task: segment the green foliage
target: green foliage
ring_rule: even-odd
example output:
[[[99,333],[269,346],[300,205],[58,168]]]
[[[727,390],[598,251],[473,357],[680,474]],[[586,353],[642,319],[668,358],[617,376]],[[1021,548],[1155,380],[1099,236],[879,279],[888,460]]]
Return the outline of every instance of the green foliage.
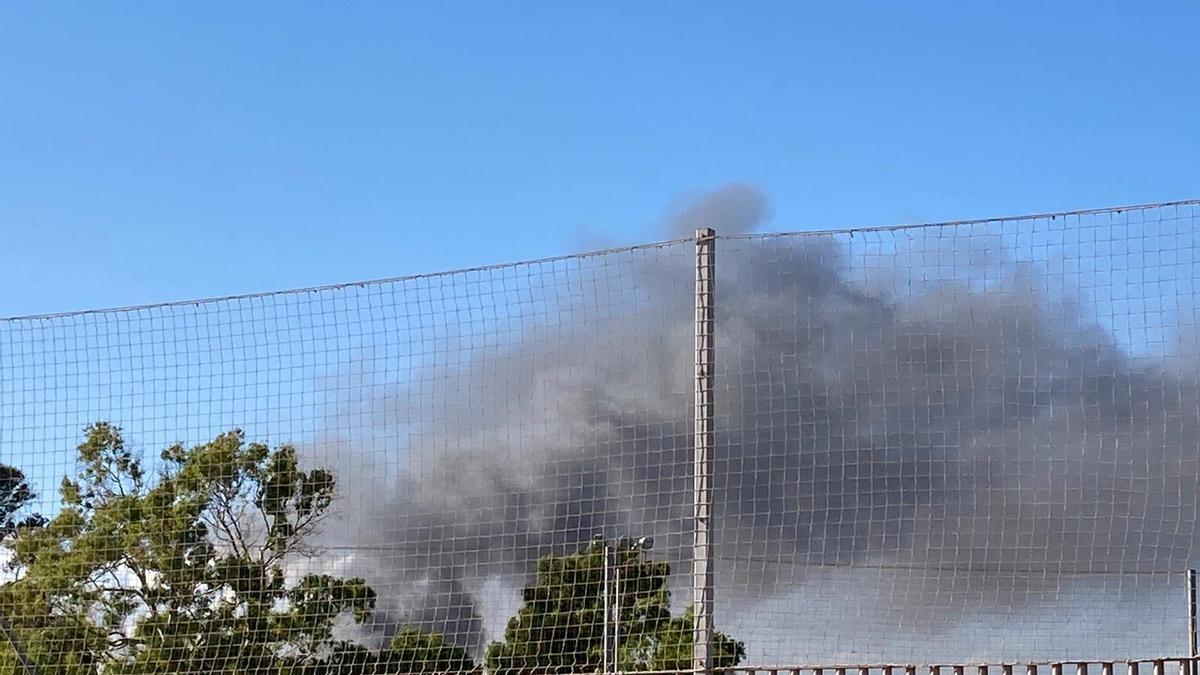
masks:
[[[37,496],[26,481],[24,474],[17,468],[0,463],[0,541],[14,534],[22,527],[36,527],[44,524],[44,519],[36,514],[20,515]]]
[[[114,425],[99,423],[89,427],[78,449],[79,472],[61,483],[62,510],[51,520],[17,516],[34,497],[20,470],[0,465],[0,540],[9,553],[9,583],[0,583],[0,607],[39,673],[57,675],[143,675],[176,673],[292,675],[388,675],[480,672],[467,652],[438,634],[402,628],[383,649],[375,650],[336,637],[337,622],[366,622],[375,608],[376,594],[363,580],[294,571],[315,553],[309,542],[336,495],[334,476],[324,469],[303,470],[295,449],[247,442],[237,430],[195,447],[172,446],[161,453],[161,468],[151,477]],[[485,659],[488,674],[594,672],[601,666],[604,625],[604,548],[593,545],[572,555],[544,557],[538,564],[536,583],[523,590],[523,606],[508,623],[503,640],[488,646]],[[610,597],[618,608],[622,639],[617,658],[622,670],[690,670],[693,615],[670,616],[667,565],[627,546],[611,553],[614,576]],[[743,644],[717,632],[714,644],[717,667],[734,666],[745,656]],[[17,672],[16,652],[0,640],[0,673]]]
[[[503,641],[491,643],[484,658],[488,673],[507,675],[515,673],[528,674],[594,672],[602,667],[604,631],[604,546],[594,543],[581,552],[564,556],[548,556],[539,561],[536,582],[523,590],[523,605],[508,623]],[[621,646],[618,658],[622,670],[691,670],[692,617],[690,611],[680,618],[671,618],[667,582],[670,571],[668,563],[650,560],[644,552],[623,547],[613,552],[610,604],[619,606]],[[718,665],[733,666],[744,657],[744,645],[718,632],[715,641]]]
[[[140,460],[128,450],[118,427],[103,423],[90,426],[77,454],[82,468],[76,479],[62,481],[63,510],[43,527],[22,532],[10,542],[13,566],[20,578],[0,589],[0,609],[15,620],[17,631],[41,673],[244,673],[319,662],[347,646],[332,635],[335,622],[342,616],[361,622],[374,610],[375,594],[363,581],[310,573],[288,580],[283,563],[310,554],[307,542],[332,502],[334,479],[327,470],[302,471],[294,448],[247,443],[240,431],[229,432],[193,449],[175,445],[162,453],[163,469],[155,481],[149,480]]]
[[[468,673],[476,670],[476,666],[464,649],[447,642],[442,635],[435,633],[425,633],[413,627],[405,627],[395,634],[386,649],[381,652],[377,672],[384,673]]]
[[[384,649],[376,652],[359,645],[344,643],[338,644],[322,658],[305,662],[288,661],[280,669],[280,675],[372,675],[455,674],[478,673],[477,668],[465,650],[446,642],[440,634],[422,632],[414,627],[405,627],[398,632]]]
[[[692,667],[694,618],[693,611],[690,606],[683,616],[673,618],[652,631],[646,631],[621,645],[618,660],[622,671],[689,671]],[[745,644],[717,631],[713,635],[712,643],[714,668],[727,668],[735,666],[745,658]]]

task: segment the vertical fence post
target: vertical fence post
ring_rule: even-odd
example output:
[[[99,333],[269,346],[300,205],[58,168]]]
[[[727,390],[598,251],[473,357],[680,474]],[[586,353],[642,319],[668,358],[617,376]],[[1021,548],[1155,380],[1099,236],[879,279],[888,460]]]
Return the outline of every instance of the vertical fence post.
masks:
[[[715,442],[715,371],[715,264],[716,232],[709,227],[696,231],[695,297],[694,459],[693,466],[694,537],[692,555],[694,621],[693,634],[693,670],[698,673],[710,673],[712,668],[711,643],[712,639],[714,594],[711,535],[713,491],[713,457]]]

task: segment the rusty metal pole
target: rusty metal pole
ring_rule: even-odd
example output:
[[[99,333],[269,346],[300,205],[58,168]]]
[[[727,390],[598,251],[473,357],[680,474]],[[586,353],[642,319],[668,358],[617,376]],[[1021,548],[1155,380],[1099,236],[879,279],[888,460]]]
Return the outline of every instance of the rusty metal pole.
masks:
[[[715,348],[715,260],[716,232],[709,227],[696,231],[695,292],[694,450],[693,473],[694,534],[692,558],[693,604],[694,617],[692,666],[695,673],[711,673],[713,665],[712,645],[714,592],[713,569],[713,551],[711,535],[713,499],[713,473],[715,437]]]

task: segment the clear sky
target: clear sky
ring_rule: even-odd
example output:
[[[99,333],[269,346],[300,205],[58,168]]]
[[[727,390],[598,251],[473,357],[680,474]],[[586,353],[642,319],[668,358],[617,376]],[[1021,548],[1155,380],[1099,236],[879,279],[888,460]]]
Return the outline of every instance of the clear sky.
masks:
[[[774,199],[774,229],[804,229],[950,219],[1170,200],[1200,195],[1200,4],[1193,3],[902,3],[507,2],[503,3],[6,3],[0,13],[0,315],[38,313],[247,292],[430,271],[544,256],[603,245],[661,238],[655,223],[680,196],[735,180],[756,182]]]

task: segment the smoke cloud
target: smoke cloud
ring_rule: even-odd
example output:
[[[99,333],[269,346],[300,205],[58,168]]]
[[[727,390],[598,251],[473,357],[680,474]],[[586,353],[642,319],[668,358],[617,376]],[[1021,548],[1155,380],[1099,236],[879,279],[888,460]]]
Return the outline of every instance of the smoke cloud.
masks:
[[[715,479],[719,626],[743,639],[759,662],[859,656],[902,658],[966,643],[964,656],[1014,657],[1004,631],[1025,631],[1019,658],[1097,648],[1135,649],[1138,631],[1091,625],[1079,645],[1040,641],[1039,623],[1021,623],[1025,609],[1042,607],[1051,624],[1079,602],[1115,619],[1120,602],[1144,608],[1194,556],[1200,470],[1200,391],[1192,371],[1134,358],[1068,297],[1053,297],[1039,283],[1041,270],[1004,255],[1000,240],[939,229],[937,238],[895,247],[848,237],[808,236],[722,239],[718,251],[718,464]],[[687,603],[691,505],[692,247],[686,242],[558,268],[527,269],[539,294],[496,291],[497,308],[479,306],[456,332],[386,400],[368,403],[370,417],[405,429],[395,448],[356,449],[332,437],[314,451],[341,461],[357,452],[395,453],[400,470],[382,475],[369,461],[343,462],[342,484],[353,486],[326,538],[339,569],[363,575],[382,594],[376,640],[403,623],[417,622],[477,651],[501,629],[540,555],[573,551],[597,533],[656,537],[655,554],[673,561],[676,604]],[[665,227],[676,238],[713,226],[723,235],[755,231],[772,213],[761,190],[734,184],[680,206]]]

